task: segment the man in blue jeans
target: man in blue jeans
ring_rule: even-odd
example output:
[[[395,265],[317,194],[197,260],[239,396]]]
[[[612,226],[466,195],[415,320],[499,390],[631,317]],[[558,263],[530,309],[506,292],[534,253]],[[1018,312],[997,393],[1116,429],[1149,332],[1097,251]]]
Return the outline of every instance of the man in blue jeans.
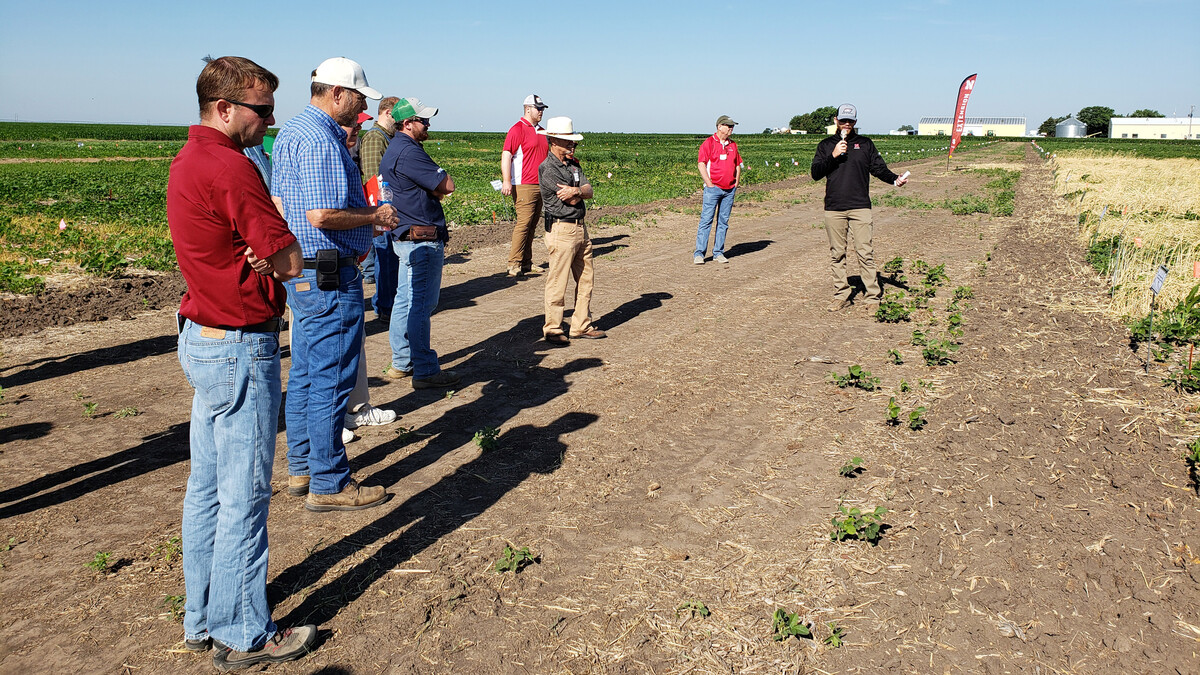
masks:
[[[307,496],[305,507],[313,511],[341,511],[368,508],[383,503],[388,496],[382,486],[362,487],[351,478],[342,432],[350,395],[355,386],[363,336],[363,288],[357,260],[371,244],[373,228],[390,229],[397,221],[392,205],[368,206],[362,190],[360,174],[345,145],[347,134],[341,127],[354,125],[368,98],[378,99],[382,96],[368,85],[361,66],[352,60],[339,57],[326,60],[311,74],[310,104],[281,128],[274,145],[272,195],[282,201],[287,225],[300,243],[304,260],[304,274],[287,283],[288,304],[292,311],[291,358],[285,414],[288,440],[289,494]]]
[[[713,261],[727,264],[724,248],[729,219],[743,163],[735,143],[730,138],[736,122],[726,115],[721,115],[717,121],[716,132],[701,144],[698,154],[698,168],[704,184],[702,210],[699,223],[693,261],[697,265],[704,264],[710,230],[715,215],[717,225],[713,245]]]
[[[259,145],[273,119],[276,76],[241,56],[209,60],[197,81],[201,124],[190,127],[188,141],[171,164],[167,195],[168,222],[181,271],[188,285],[179,310],[178,359],[194,392],[190,430],[190,468],[182,520],[183,562],[186,596],[184,624],[186,650],[198,652],[217,646],[212,662],[220,672],[297,659],[311,651],[317,634],[315,625],[280,630],[272,620],[266,594],[268,547],[266,526],[281,393],[279,333],[285,298],[283,282],[302,272],[301,249],[270,200],[264,182],[242,150]]]
[[[439,300],[445,244],[448,233],[441,201],[455,190],[455,182],[424,150],[422,144],[429,136],[430,118],[437,114],[437,108],[425,106],[416,98],[401,98],[390,112],[396,124],[396,135],[384,154],[379,170],[383,181],[387,181],[393,192],[393,203],[398,213],[398,224],[392,232],[393,245],[399,260],[399,271],[389,330],[393,359],[383,375],[392,381],[411,376],[413,389],[453,386],[461,380],[453,371],[440,369],[436,352],[431,348],[431,316]]]

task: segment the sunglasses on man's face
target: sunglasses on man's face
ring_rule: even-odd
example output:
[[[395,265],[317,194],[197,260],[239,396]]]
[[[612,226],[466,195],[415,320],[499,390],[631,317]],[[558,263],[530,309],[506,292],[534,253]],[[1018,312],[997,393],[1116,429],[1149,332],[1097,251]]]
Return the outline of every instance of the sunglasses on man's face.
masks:
[[[247,108],[256,114],[260,118],[265,120],[273,115],[274,105],[260,104],[250,104],[230,99],[223,99],[232,104]]]

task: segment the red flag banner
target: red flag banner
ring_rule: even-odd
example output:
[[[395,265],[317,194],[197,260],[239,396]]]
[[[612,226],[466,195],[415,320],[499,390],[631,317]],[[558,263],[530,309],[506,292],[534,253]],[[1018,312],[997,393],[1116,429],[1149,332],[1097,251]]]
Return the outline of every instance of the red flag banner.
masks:
[[[952,157],[954,151],[960,143],[965,124],[966,109],[968,101],[975,84],[977,74],[972,74],[963,80],[958,91],[957,101],[954,118],[954,123],[950,147],[949,156]]]

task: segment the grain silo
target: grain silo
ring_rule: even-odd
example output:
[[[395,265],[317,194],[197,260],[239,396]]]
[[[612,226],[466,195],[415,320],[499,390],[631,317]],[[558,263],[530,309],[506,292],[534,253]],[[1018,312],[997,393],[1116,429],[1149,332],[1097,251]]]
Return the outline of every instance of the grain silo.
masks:
[[[1084,138],[1087,134],[1087,128],[1085,124],[1073,117],[1069,118],[1058,123],[1055,127],[1055,136],[1059,138]]]

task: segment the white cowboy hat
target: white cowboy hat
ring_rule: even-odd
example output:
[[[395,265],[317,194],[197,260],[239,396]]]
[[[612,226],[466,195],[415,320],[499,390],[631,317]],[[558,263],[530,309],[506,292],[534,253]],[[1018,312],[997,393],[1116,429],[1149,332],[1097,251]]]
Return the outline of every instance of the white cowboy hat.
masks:
[[[572,120],[568,117],[563,116],[559,117],[554,117],[547,120],[545,129],[539,129],[537,133],[543,135],[569,141],[581,141],[583,138],[582,134],[574,133]]]

